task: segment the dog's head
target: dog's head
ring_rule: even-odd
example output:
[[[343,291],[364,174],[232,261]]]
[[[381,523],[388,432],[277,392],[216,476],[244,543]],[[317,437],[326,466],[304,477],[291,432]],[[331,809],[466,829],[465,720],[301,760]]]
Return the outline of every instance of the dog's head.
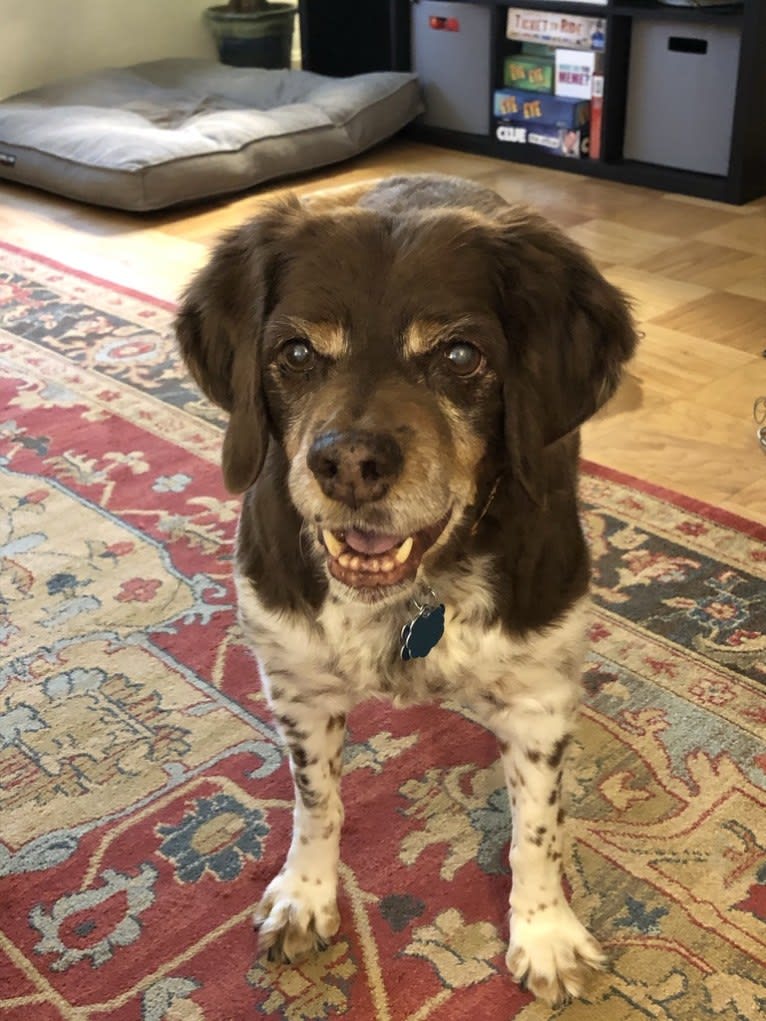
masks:
[[[421,563],[480,514],[494,479],[503,472],[535,498],[539,495],[547,447],[578,428],[612,393],[636,339],[626,303],[578,247],[540,217],[500,204],[492,214],[457,208],[435,208],[396,212],[360,207],[315,212],[291,198],[226,237],[186,293],[176,323],[182,354],[205,394],[230,414],[223,450],[223,475],[228,489],[241,493],[258,479],[270,441],[285,458],[289,494],[330,574],[346,594],[372,602],[399,593],[416,580]]]

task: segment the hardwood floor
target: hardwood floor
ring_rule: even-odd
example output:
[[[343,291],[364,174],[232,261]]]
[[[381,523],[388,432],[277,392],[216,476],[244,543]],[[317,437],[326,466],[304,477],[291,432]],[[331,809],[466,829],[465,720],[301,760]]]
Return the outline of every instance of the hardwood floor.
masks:
[[[4,240],[157,297],[173,301],[220,231],[252,215],[267,196],[289,189],[301,192],[356,183],[392,172],[431,171],[460,174],[496,189],[506,198],[533,205],[565,229],[590,251],[606,276],[631,294],[644,339],[619,394],[584,431],[584,453],[588,458],[766,523],[766,455],[757,443],[752,411],[755,398],[766,392],[766,199],[738,208],[403,142],[395,141],[353,162],[223,202],[161,214],[131,215],[85,207],[26,189],[5,186],[0,193],[0,234]]]

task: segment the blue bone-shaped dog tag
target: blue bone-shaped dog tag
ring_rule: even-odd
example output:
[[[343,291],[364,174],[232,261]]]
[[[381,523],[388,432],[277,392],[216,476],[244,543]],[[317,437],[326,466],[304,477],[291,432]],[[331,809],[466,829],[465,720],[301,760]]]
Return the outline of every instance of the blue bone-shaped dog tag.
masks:
[[[425,605],[421,607],[417,616],[403,627],[401,633],[401,657],[404,661],[427,656],[439,641],[444,633],[445,609],[444,604],[434,605]]]

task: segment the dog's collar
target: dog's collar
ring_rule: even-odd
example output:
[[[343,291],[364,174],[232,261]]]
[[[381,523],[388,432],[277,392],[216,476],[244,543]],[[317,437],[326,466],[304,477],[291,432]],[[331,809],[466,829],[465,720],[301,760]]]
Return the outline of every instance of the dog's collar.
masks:
[[[439,601],[435,593],[429,589],[430,594],[434,601],[420,603],[416,600],[412,600],[417,612],[416,616],[406,623],[401,630],[400,639],[400,654],[403,661],[427,656],[439,641],[444,633],[445,605]]]
[[[400,637],[400,654],[403,661],[427,656],[440,640],[444,632],[445,618],[445,606],[438,598],[433,590],[429,589],[431,600],[412,601],[417,613],[402,627]],[[480,513],[470,530],[470,535],[474,536],[482,519],[486,514],[497,492],[502,477],[499,473],[495,479]]]

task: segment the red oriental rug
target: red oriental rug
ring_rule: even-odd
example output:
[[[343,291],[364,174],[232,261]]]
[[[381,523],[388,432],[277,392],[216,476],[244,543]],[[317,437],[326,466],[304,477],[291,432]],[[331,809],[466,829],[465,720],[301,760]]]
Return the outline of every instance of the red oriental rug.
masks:
[[[256,958],[250,913],[287,847],[291,816],[291,781],[234,619],[229,564],[238,504],[223,493],[217,462],[222,422],[181,372],[173,345],[170,307],[4,246],[0,282],[0,1011],[3,1021],[238,1021],[259,1017],[300,1021],[345,1016],[356,1021],[462,1021],[466,1018],[585,1021],[750,1021],[766,1006],[766,598],[766,529],[595,466],[586,466],[582,496],[594,554],[596,609],[581,731],[574,755],[568,876],[577,911],[608,948],[613,963],[590,990],[590,999],[552,1013],[508,980],[502,964],[506,938],[508,811],[493,737],[459,714],[427,707],[401,711],[370,703],[352,715],[344,781],[346,812],[341,880],[342,931],[328,950],[299,967],[275,966]]]

